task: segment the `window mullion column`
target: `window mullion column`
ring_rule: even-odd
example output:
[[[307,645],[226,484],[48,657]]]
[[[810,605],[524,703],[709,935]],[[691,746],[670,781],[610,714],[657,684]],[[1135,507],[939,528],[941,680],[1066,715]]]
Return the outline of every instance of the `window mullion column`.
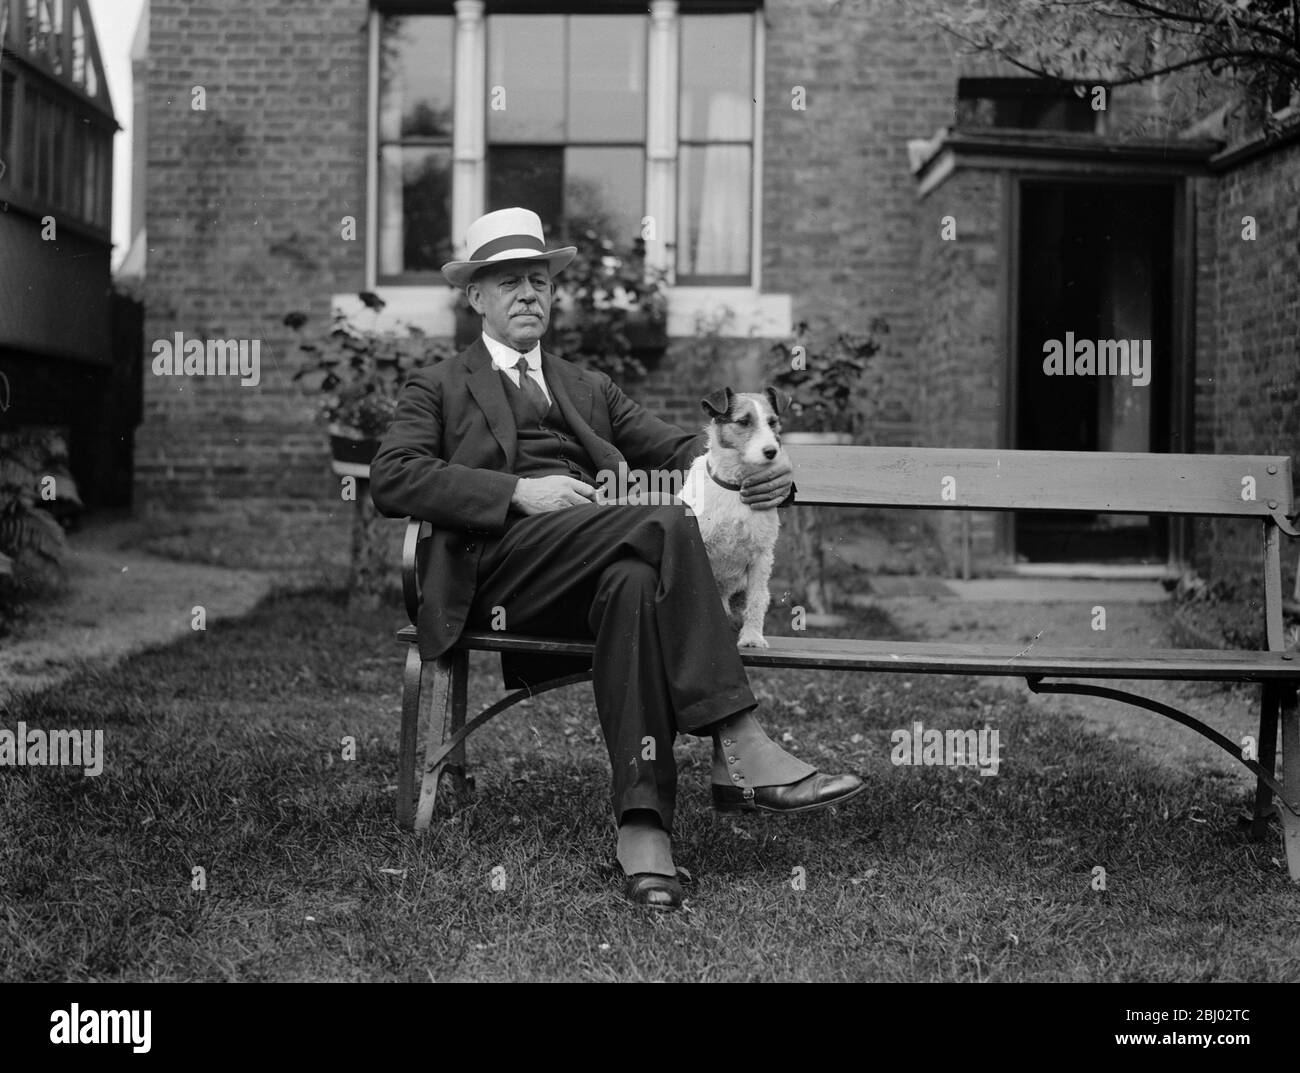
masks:
[[[647,239],[647,262],[672,274],[674,267],[671,245],[675,241],[676,223],[676,204],[678,64],[678,46],[679,28],[677,0],[652,0],[650,7],[651,21],[648,46],[647,89],[647,129],[646,214],[652,221],[654,237]]]
[[[484,212],[486,181],[486,30],[483,0],[455,0],[456,34],[454,54],[454,103],[451,238],[458,255],[465,255],[462,245],[469,224]]]

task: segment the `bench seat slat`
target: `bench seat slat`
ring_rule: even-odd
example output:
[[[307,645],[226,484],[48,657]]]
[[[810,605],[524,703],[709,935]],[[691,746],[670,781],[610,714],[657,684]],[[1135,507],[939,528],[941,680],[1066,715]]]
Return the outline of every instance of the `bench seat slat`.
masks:
[[[1098,452],[1070,452],[940,448],[791,445],[788,450],[795,469],[796,503],[815,505],[1160,514],[1273,518],[1290,533],[1286,518],[1294,512],[1290,457]]]
[[[741,649],[742,660],[747,666],[963,674],[1020,677],[1040,675],[1097,679],[1300,680],[1300,661],[1294,653],[1230,650],[1156,649],[1134,651],[1123,649],[942,643],[820,638],[769,637],[769,650]],[[586,640],[561,640],[487,632],[465,632],[457,646],[461,649],[580,656],[592,656],[594,645]],[[413,626],[399,630],[399,639],[409,642],[416,640]]]

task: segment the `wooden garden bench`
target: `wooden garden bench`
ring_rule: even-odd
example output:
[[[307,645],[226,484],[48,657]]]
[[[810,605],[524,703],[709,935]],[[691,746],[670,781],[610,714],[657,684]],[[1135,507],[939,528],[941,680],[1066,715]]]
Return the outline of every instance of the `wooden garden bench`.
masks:
[[[1266,650],[1112,649],[882,640],[771,637],[769,650],[741,649],[743,663],[751,667],[1022,677],[1035,693],[1070,693],[1114,699],[1163,715],[1195,730],[1231,754],[1257,777],[1252,834],[1262,838],[1271,814],[1280,817],[1289,875],[1300,883],[1300,715],[1297,711],[1300,657],[1284,650],[1279,535],[1297,536],[1290,457],[862,447],[791,446],[799,505],[1006,511],[1064,511],[1256,519],[1260,523]],[[400,740],[397,814],[400,824],[423,831],[430,824],[441,775],[464,776],[465,738],[491,718],[529,696],[590,678],[590,673],[565,676],[508,694],[467,721],[468,653],[474,650],[591,657],[594,643],[584,639],[560,640],[494,632],[466,632],[450,652],[426,665],[419,656],[415,625],[400,629],[398,639],[407,645]],[[1240,745],[1184,712],[1135,693],[1074,680],[1216,680],[1260,683],[1258,759],[1243,758]],[[403,586],[408,614],[414,624],[420,599],[419,582],[429,523],[410,521],[403,553]],[[418,726],[423,720],[428,726],[418,803],[415,795]],[[1284,771],[1280,783],[1274,774],[1279,715]]]

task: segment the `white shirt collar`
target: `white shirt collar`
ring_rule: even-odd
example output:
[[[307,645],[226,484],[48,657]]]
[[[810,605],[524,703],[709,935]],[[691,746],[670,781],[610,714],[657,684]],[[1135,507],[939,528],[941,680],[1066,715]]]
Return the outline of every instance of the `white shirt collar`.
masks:
[[[514,370],[521,354],[513,348],[490,337],[486,333],[482,333],[482,339],[491,357],[494,367],[501,369]],[[531,350],[525,354],[530,371],[541,371],[541,353],[540,342],[534,344]]]

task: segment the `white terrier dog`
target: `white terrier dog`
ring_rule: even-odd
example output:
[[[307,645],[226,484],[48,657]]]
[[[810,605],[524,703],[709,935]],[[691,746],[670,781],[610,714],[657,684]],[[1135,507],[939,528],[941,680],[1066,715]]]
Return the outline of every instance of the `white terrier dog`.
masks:
[[[738,593],[744,592],[744,607],[738,647],[769,647],[763,636],[764,618],[770,602],[769,586],[779,525],[777,510],[755,510],[741,501],[740,483],[751,474],[773,462],[781,452],[779,412],[784,408],[784,397],[770,386],[764,393],[735,393],[725,387],[701,401],[704,412],[709,415],[707,452],[695,460],[686,477],[680,498],[691,508],[697,518],[725,611],[731,617],[731,599]]]

